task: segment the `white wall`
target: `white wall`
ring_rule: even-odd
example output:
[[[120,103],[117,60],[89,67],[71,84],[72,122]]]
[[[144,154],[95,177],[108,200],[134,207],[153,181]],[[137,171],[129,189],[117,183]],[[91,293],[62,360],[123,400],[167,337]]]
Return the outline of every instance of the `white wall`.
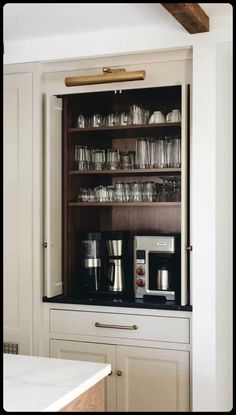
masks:
[[[232,24],[228,16],[216,17],[212,18],[210,22],[211,32],[206,34],[192,35],[188,33],[182,26],[173,19],[166,10],[163,10],[165,14],[163,21],[158,21],[157,25],[147,24],[140,26],[124,27],[117,30],[117,28],[64,36],[25,39],[17,41],[4,41],[4,64],[67,59],[73,59],[95,57],[100,56],[122,54],[128,54],[138,52],[153,51],[161,49],[190,46],[200,39],[208,39],[220,36],[227,38],[232,28]]]
[[[120,54],[128,54],[135,52],[180,48],[187,46],[193,46],[193,77],[191,139],[191,169],[190,173],[191,191],[191,242],[193,249],[191,256],[191,276],[193,299],[193,314],[192,337],[193,342],[192,361],[192,373],[193,389],[192,398],[194,411],[210,411],[227,410],[232,407],[230,388],[232,381],[230,367],[232,366],[231,349],[231,327],[232,299],[231,295],[232,277],[232,253],[230,249],[221,250],[221,241],[230,246],[232,215],[232,176],[231,161],[232,145],[230,123],[230,77],[226,83],[225,76],[229,77],[231,62],[229,55],[232,47],[232,17],[219,16],[211,19],[209,33],[190,35],[179,25],[168,24],[164,22],[163,26],[147,26],[137,29],[96,33],[96,37],[92,33],[77,37],[37,40],[5,44],[5,63],[74,58],[80,58]],[[221,110],[226,114],[225,118],[218,117]],[[220,189],[223,185],[223,196],[221,200]],[[224,169],[219,170],[223,159]],[[224,144],[221,140],[224,135]]]

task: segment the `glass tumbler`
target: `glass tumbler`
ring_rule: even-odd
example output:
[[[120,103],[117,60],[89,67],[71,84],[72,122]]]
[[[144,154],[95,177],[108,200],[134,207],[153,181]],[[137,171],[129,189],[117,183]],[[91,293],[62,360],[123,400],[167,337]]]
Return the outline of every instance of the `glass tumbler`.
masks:
[[[87,163],[86,158],[85,147],[81,146],[75,146],[75,160],[79,171],[80,170],[86,170],[87,168]]]
[[[128,125],[129,121],[128,114],[127,114],[124,112],[123,111],[120,115],[120,125]]]
[[[115,201],[118,202],[123,202],[124,196],[124,194],[123,183],[119,182],[116,182],[115,185]]]
[[[132,104],[130,108],[130,112],[132,123],[133,124],[142,124],[143,122],[143,110],[141,106],[142,105],[136,104]]]
[[[123,186],[124,193],[123,198],[125,202],[131,202],[132,200],[131,183],[129,182],[125,182]]]
[[[141,202],[142,200],[142,191],[141,182],[133,182],[132,185],[132,201],[135,202]]]
[[[85,188],[81,188],[79,189],[78,198],[78,202],[87,202],[89,198],[88,191],[89,190]]]
[[[85,119],[83,114],[79,114],[77,118],[77,127],[80,128],[85,128]]]
[[[154,139],[151,139],[147,140],[148,159],[148,167],[153,168],[155,165],[155,148],[156,146],[155,141]]]
[[[128,152],[121,152],[120,155],[120,167],[123,169],[130,169],[131,165],[130,161],[130,157]]]
[[[135,151],[128,151],[130,163],[130,168],[133,169],[134,169],[135,165]]]
[[[98,149],[94,149],[96,150],[93,150],[93,161],[94,169],[97,170],[102,170],[105,164],[105,150]]]
[[[119,166],[120,158],[120,154],[118,149],[107,149],[106,156],[106,167],[109,169],[114,170],[118,168]]]
[[[148,109],[146,105],[142,110],[143,119],[142,123],[145,124],[147,124],[150,117],[150,112],[149,107]]]
[[[107,198],[109,202],[114,202],[115,200],[115,186],[107,186]]]
[[[171,139],[170,150],[170,167],[176,167],[174,168],[181,167],[181,139],[176,137]]]
[[[119,125],[120,121],[120,117],[118,113],[110,113],[109,115],[108,113],[107,120],[107,125],[110,126],[114,126]]]
[[[101,115],[99,114],[95,114],[91,116],[90,121],[90,126],[93,127],[99,127],[101,123]]]
[[[164,166],[164,140],[162,139],[157,139],[159,140],[155,140],[155,167],[158,168],[163,168]]]
[[[172,167],[171,161],[172,147],[172,139],[169,137],[165,137],[164,142],[164,167],[169,168],[167,167]]]
[[[136,154],[135,167],[138,168],[142,169],[148,167],[148,149],[146,139],[141,138],[136,140]]]
[[[143,182],[142,200],[148,202],[153,202],[155,199],[155,193],[154,182],[150,181],[145,181],[147,182]]]
[[[86,146],[84,148],[85,153],[85,157],[87,168],[88,170],[93,168],[92,161],[92,149],[91,149]]]
[[[95,201],[102,202],[106,202],[107,200],[107,188],[104,186],[100,185],[96,187],[95,186],[94,193],[94,197]]]

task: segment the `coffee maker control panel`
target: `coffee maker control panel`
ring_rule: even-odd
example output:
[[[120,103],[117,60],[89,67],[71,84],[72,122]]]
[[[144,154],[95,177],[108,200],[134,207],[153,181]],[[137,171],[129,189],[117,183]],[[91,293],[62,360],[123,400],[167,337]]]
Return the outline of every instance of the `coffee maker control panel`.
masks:
[[[145,250],[137,250],[136,253],[136,259],[135,257],[136,263],[135,265],[136,269],[136,292],[138,292],[142,295],[143,291],[144,291],[146,275],[146,254]]]

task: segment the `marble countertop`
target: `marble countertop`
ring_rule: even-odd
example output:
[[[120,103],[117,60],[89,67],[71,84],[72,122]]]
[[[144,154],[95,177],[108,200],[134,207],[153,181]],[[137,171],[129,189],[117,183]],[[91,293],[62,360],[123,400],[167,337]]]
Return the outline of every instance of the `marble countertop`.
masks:
[[[6,412],[51,412],[58,411],[97,383],[105,377],[111,372],[111,365],[106,363],[100,363],[61,359],[22,355],[4,354],[3,366],[4,380],[4,389],[3,406]]]

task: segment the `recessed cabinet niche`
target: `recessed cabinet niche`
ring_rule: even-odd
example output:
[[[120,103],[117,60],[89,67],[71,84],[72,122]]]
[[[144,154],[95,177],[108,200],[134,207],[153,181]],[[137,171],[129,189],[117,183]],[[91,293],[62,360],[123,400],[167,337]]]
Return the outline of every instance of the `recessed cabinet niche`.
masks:
[[[173,86],[72,94],[55,97],[48,97],[46,116],[47,141],[51,144],[46,143],[47,157],[47,180],[50,184],[51,194],[46,184],[46,239],[48,249],[46,253],[46,273],[51,272],[46,296],[51,296],[62,293],[69,296],[74,296],[78,277],[78,241],[81,233],[120,230],[143,234],[181,233],[181,296],[180,303],[184,305],[188,303],[187,265],[188,219],[188,85],[176,85]],[[173,165],[168,158],[168,151],[164,161],[158,162],[158,146],[165,146],[164,152],[175,139],[179,140],[179,163]],[[178,110],[181,115],[181,120],[166,122],[166,116],[173,110]],[[149,123],[151,115],[158,110],[165,116],[163,120],[156,118],[153,123]],[[151,194],[143,190],[148,182],[153,183]],[[48,259],[51,251],[51,258],[57,258],[57,267]],[[122,183],[123,199],[119,197],[119,183]],[[134,196],[136,187],[140,189],[141,198]],[[54,202],[57,218],[50,214]],[[142,146],[137,150],[139,145],[145,145],[145,155]],[[51,127],[55,120],[58,127]],[[141,108],[141,117],[138,112]],[[137,118],[134,117],[137,109]],[[62,240],[59,235],[61,230]]]

